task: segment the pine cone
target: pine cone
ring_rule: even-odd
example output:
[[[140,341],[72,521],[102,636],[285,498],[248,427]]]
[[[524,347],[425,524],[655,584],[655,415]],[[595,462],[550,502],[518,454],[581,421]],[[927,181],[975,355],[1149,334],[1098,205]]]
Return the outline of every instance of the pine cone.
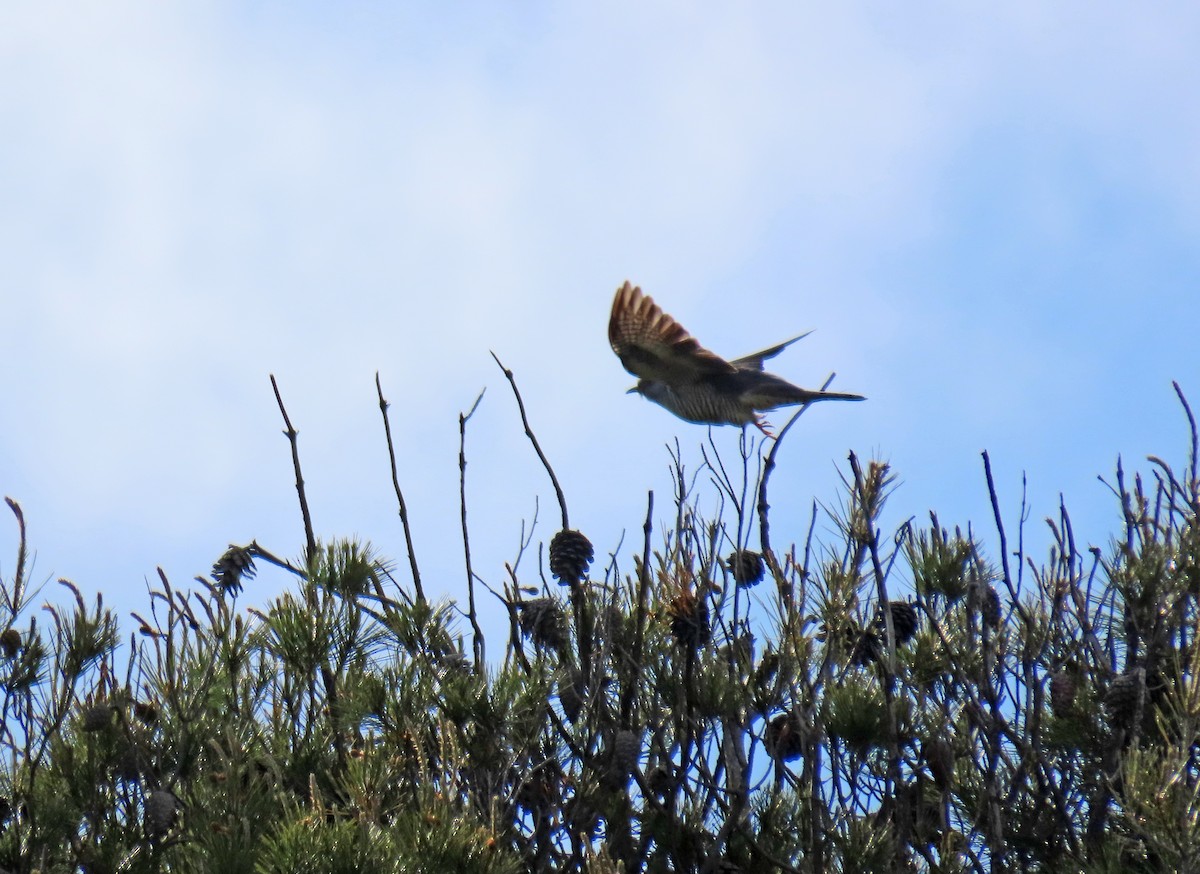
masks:
[[[133,712],[135,717],[140,721],[146,724],[152,724],[158,719],[158,708],[152,701],[135,701],[133,705]]]
[[[949,742],[940,737],[934,737],[924,742],[922,748],[922,754],[935,783],[939,790],[945,791],[953,785],[954,779],[955,756],[953,748]]]
[[[139,781],[144,773],[150,773],[151,765],[146,754],[135,744],[130,742],[119,754],[113,767],[113,774],[115,779],[130,783]]]
[[[794,761],[800,758],[803,752],[804,734],[803,725],[798,714],[790,712],[779,714],[772,718],[766,728],[764,740],[766,749],[769,755],[778,761]]]
[[[653,794],[661,800],[666,798],[674,789],[678,781],[677,770],[675,766],[668,761],[651,769],[646,776],[647,783]]]
[[[780,663],[780,658],[778,653],[769,650],[762,655],[755,672],[754,681],[756,688],[761,692],[767,691],[779,669]]]
[[[591,542],[578,530],[564,529],[555,534],[551,541],[549,549],[549,565],[552,574],[558,578],[563,585],[572,585],[581,581],[593,559],[594,551]]]
[[[81,729],[85,732],[95,732],[103,730],[111,725],[114,708],[108,701],[102,701],[82,707],[81,714]]]
[[[997,591],[994,587],[989,586],[985,594],[985,598],[982,611],[982,616],[984,623],[993,629],[999,628],[1001,617],[1001,602]]]
[[[919,627],[919,616],[917,610],[911,603],[903,602],[891,602],[890,606],[893,629],[897,645],[903,645],[914,637]],[[885,623],[881,620],[878,624],[880,629],[885,632]]]
[[[765,565],[762,557],[759,553],[749,550],[737,550],[729,555],[726,561],[737,585],[745,587],[753,587],[763,580]]]
[[[884,643],[874,631],[866,630],[858,633],[850,655],[850,660],[852,664],[864,667],[879,661],[882,655]]]
[[[1051,709],[1055,716],[1061,718],[1070,714],[1073,710],[1077,689],[1077,681],[1075,676],[1065,669],[1055,672],[1050,681],[1050,695]]]
[[[561,653],[567,644],[567,638],[563,612],[558,602],[551,598],[538,598],[521,602],[519,620],[522,632],[529,637],[535,645]]]
[[[640,753],[640,735],[632,730],[618,730],[611,738],[602,756],[597,760],[600,785],[608,791],[619,790],[627,786],[629,779],[636,769]]]
[[[608,643],[614,655],[620,658],[629,658],[633,642],[633,637],[629,619],[616,604],[609,603],[601,610],[597,619],[596,631],[599,639]]]
[[[173,792],[163,789],[158,789],[150,792],[145,798],[145,827],[147,836],[152,840],[160,839],[170,832],[177,820],[179,801]]]
[[[564,715],[570,723],[574,723],[579,717],[587,698],[588,690],[582,672],[577,672],[571,677],[570,682],[559,681],[558,696]]]
[[[667,605],[667,612],[670,618],[670,629],[672,635],[680,646],[696,649],[710,639],[711,631],[707,604],[690,591],[683,591]]]
[[[235,594],[241,591],[243,579],[252,579],[256,573],[251,550],[246,547],[231,545],[212,567],[212,577],[220,587]]]
[[[1135,715],[1139,705],[1144,699],[1146,690],[1145,669],[1140,667],[1125,672],[1113,680],[1104,696],[1104,703],[1110,714],[1113,724],[1123,724],[1129,722]]]
[[[641,738],[638,732],[626,729],[617,731],[613,737],[612,756],[613,766],[625,776],[632,775],[638,765],[641,749]]]
[[[977,596],[975,605],[978,610],[984,626],[994,630],[999,627],[1001,618],[1001,604],[999,595],[995,588],[989,585],[985,588],[979,587],[974,594]]]
[[[0,648],[6,658],[13,658],[19,653],[22,643],[22,636],[18,630],[10,627],[0,634]]]

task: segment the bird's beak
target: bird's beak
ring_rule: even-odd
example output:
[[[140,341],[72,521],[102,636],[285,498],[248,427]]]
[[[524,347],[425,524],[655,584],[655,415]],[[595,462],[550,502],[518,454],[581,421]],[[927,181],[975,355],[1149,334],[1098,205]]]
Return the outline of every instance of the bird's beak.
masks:
[[[627,389],[626,394],[630,394],[639,393],[638,387],[636,386]]]

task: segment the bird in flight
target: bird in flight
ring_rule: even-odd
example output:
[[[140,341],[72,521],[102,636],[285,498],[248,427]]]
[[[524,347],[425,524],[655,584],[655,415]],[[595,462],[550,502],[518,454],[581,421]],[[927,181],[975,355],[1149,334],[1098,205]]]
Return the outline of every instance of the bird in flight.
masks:
[[[863,395],[807,390],[763,370],[763,363],[808,334],[797,337],[751,355],[728,361],[706,349],[638,287],[626,281],[615,293],[608,329],[610,344],[627,371],[639,378],[636,386],[628,391],[640,394],[685,420],[705,424],[754,425],[770,437],[768,426],[759,413],[785,406],[828,400],[862,401]]]

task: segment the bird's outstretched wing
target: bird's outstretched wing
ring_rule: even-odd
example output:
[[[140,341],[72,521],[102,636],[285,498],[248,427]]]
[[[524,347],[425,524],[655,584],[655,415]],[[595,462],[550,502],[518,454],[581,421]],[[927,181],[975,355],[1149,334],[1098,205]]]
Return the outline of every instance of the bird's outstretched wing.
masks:
[[[657,380],[676,385],[695,381],[707,375],[733,373],[738,369],[731,363],[701,346],[686,330],[637,287],[626,281],[617,291],[613,302],[608,331],[611,346],[627,371],[640,378]]]
[[[739,369],[763,370],[764,361],[774,357],[792,344],[808,336],[813,331],[808,331],[791,339],[756,353],[733,360],[732,364]]]

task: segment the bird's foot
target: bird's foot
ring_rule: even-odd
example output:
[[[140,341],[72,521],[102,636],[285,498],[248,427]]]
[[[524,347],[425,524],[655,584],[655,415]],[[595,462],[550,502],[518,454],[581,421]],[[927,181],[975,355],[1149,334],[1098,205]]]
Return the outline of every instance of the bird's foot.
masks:
[[[764,420],[761,416],[757,416],[755,421],[755,425],[763,434],[766,438],[774,438],[775,435],[772,433],[770,424]]]

